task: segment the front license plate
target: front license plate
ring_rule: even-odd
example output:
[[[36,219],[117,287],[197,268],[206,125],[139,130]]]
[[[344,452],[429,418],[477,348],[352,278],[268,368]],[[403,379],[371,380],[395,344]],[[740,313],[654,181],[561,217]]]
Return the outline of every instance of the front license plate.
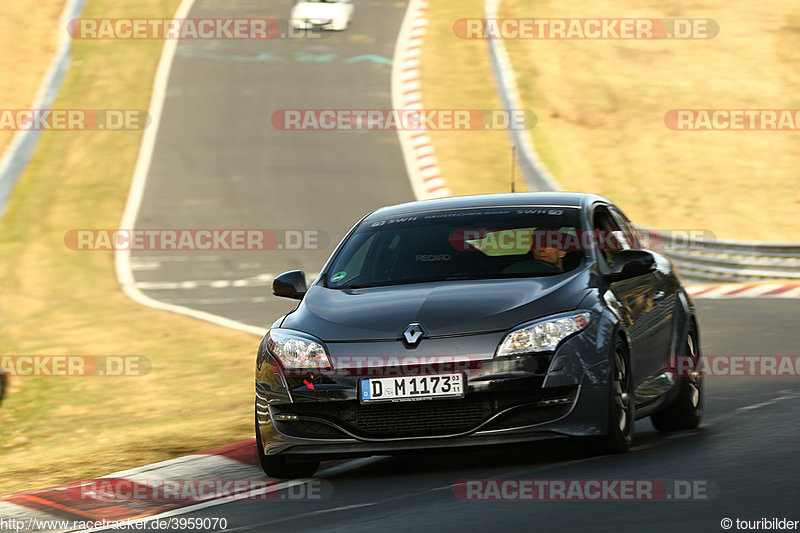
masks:
[[[465,378],[463,374],[441,374],[443,375],[415,376],[361,379],[360,384],[360,399],[362,403],[385,401],[408,401],[437,398],[459,398],[464,397],[465,385]]]

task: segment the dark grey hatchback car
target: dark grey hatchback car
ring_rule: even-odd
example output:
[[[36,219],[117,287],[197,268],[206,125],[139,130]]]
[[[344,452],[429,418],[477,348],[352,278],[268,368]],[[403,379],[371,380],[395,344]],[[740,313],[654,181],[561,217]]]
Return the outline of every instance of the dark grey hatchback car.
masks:
[[[569,193],[523,193],[428,200],[381,208],[367,215],[345,236],[308,289],[303,271],[286,272],[273,280],[274,295],[301,300],[297,308],[272,324],[257,352],[255,424],[259,458],[265,473],[276,478],[311,476],[323,459],[520,442],[559,436],[581,437],[599,452],[623,452],[630,446],[635,420],[649,415],[658,430],[690,429],[700,424],[703,401],[702,377],[692,372],[678,373],[666,363],[676,356],[699,357],[699,333],[694,306],[667,257],[641,248],[639,238],[625,215],[611,202],[597,195]]]

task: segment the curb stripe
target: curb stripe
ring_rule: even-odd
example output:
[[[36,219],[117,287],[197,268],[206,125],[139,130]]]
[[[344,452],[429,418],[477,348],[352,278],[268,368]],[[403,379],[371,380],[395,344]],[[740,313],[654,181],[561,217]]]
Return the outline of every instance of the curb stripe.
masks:
[[[790,290],[796,287],[795,286],[788,285],[773,289],[767,292],[763,293],[763,295],[774,295],[789,291]]]
[[[109,480],[123,480],[131,486],[146,487],[144,481],[167,480],[171,479],[182,480],[224,479],[234,481],[238,479],[262,479],[271,487],[280,485],[265,476],[261,468],[256,466],[256,453],[255,438],[223,446],[197,454],[185,456],[141,467],[110,474],[102,477],[49,488],[24,491],[0,497],[0,509],[4,510],[9,506],[24,509],[28,518],[34,515],[42,520],[64,519],[82,521],[118,520],[143,518],[209,500],[180,500],[172,502],[136,499],[116,501],[86,490],[87,485]]]
[[[255,438],[219,447],[209,451],[200,453],[200,455],[214,455],[223,456],[229,459],[232,459],[248,465],[257,466],[257,460],[255,442]]]
[[[736,294],[742,293],[743,292],[754,288],[756,286],[752,285],[746,285],[741,287],[734,290],[728,292],[727,295],[730,296]]]
[[[790,298],[796,298],[800,297],[800,284],[776,284],[772,283],[758,284],[742,284],[732,283],[730,284],[724,284],[707,286],[705,285],[687,285],[687,290],[693,298],[763,298],[767,297]]]
[[[419,58],[424,41],[427,23],[425,15],[429,0],[410,0],[395,46],[392,75],[392,97],[393,107],[397,109],[422,109],[420,62]],[[413,131],[397,130],[408,174],[415,197],[419,200],[451,196],[452,192],[446,185],[434,157],[434,148],[430,138],[425,131]],[[420,129],[424,130],[424,124]]]

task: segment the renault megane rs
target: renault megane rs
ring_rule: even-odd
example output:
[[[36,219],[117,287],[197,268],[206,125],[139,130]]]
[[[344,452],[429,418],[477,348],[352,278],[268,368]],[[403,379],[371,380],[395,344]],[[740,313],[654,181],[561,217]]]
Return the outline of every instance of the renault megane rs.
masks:
[[[494,445],[561,436],[579,437],[601,452],[624,452],[631,444],[635,420],[649,415],[659,431],[696,428],[702,417],[703,393],[701,376],[691,372],[677,373],[664,364],[670,357],[683,356],[695,360],[699,355],[699,333],[694,304],[681,283],[671,262],[659,253],[644,248],[627,217],[611,202],[597,195],[566,193],[524,193],[463,197],[414,202],[378,209],[360,220],[342,240],[309,288],[302,270],[283,273],[272,282],[274,295],[300,300],[298,308],[277,320],[266,334],[257,352],[255,417],[258,454],[263,470],[272,477],[312,476],[320,460],[466,446]]]

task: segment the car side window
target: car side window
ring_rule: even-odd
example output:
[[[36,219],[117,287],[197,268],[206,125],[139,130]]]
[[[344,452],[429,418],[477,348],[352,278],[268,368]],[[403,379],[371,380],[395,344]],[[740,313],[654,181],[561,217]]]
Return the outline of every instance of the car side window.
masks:
[[[629,244],[620,239],[623,230],[610,211],[608,207],[600,205],[595,208],[593,216],[593,228],[596,233],[596,240],[601,256],[605,261],[608,268],[612,265],[620,249],[629,248]]]
[[[337,273],[331,273],[331,275],[336,277],[335,281],[340,281],[347,282],[359,276],[363,271],[366,265],[366,260],[371,247],[377,235],[373,234],[367,238],[359,245],[357,250],[344,266],[344,270]],[[360,239],[360,236],[355,237]]]
[[[638,237],[638,233],[628,218],[617,208],[611,207],[611,211],[623,232],[627,243],[633,248],[641,248]]]

